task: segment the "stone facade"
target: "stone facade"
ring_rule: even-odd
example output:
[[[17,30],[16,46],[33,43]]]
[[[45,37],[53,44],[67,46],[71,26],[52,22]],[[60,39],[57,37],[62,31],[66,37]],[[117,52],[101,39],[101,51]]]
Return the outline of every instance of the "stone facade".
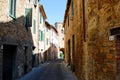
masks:
[[[26,0],[16,0],[16,4],[15,11],[16,17],[14,18],[9,15],[10,4],[10,0],[0,0],[0,18],[0,80],[2,80],[6,78],[8,78],[12,80],[14,80],[22,76],[28,72],[32,69],[32,57],[33,43],[31,31],[29,27],[25,27],[25,12]]]
[[[58,58],[64,58],[64,30],[63,23],[59,22],[57,22],[56,21],[55,26],[58,32]]]
[[[120,1],[118,0],[68,0],[66,10],[64,19],[65,35],[65,61],[70,65],[71,65],[72,70],[76,72],[75,73],[79,80],[119,80],[120,78],[120,74],[119,63],[120,65],[119,56],[120,51],[119,48],[119,39],[120,15]],[[73,13],[72,11],[73,9]]]
[[[58,37],[58,33],[57,29],[46,21],[45,24],[46,22],[45,32],[45,38],[47,39],[48,37],[48,45],[46,45],[46,39],[45,41],[44,45],[45,43],[44,47],[45,45],[44,57],[44,61],[48,61],[53,60],[58,58],[58,43],[57,39]],[[49,30],[46,31],[47,28]]]
[[[39,34],[40,36],[39,29],[41,26],[42,28],[40,21],[40,12],[41,14],[40,9],[40,4],[41,6],[40,2],[37,1],[39,0],[36,0],[36,5],[35,3],[33,7],[32,5],[33,13],[32,23],[33,22],[31,29],[33,38],[33,40],[35,48],[33,52],[33,59],[34,57],[33,62],[34,62],[33,67],[38,66],[41,62],[42,60],[40,52],[41,52],[40,49],[41,43],[40,45],[39,38],[40,37]]]
[[[45,50],[46,46],[45,48],[46,43],[45,40],[46,42],[45,37],[46,39],[45,35],[46,37],[45,33],[46,35],[45,30],[46,26],[45,25],[45,21],[47,18],[44,8],[42,4],[39,4],[39,20],[38,25],[39,23],[39,30],[38,28],[39,32],[39,40],[38,38],[39,42],[39,53],[41,54],[42,60],[41,59],[42,63],[44,60],[44,53],[46,49]]]

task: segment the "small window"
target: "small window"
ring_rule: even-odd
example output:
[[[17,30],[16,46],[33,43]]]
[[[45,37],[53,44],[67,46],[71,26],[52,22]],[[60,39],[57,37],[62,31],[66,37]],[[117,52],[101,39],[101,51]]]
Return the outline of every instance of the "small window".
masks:
[[[69,26],[69,14],[68,16],[68,28]]]
[[[25,27],[31,27],[32,25],[32,8],[26,8],[25,11],[25,19],[26,17]]]
[[[39,16],[40,24],[42,21],[42,16],[40,12]]]
[[[33,31],[34,35],[36,32],[36,20],[34,19]]]
[[[46,32],[48,32],[48,27],[46,27]]]
[[[48,45],[48,38],[46,38],[46,45]]]
[[[34,0],[34,7],[38,6],[37,5],[37,0]]]
[[[64,30],[62,29],[61,28],[61,33],[65,34],[64,33]]]
[[[16,10],[15,12],[16,8],[16,0],[10,0],[10,11],[9,15],[13,18],[16,18],[16,13],[15,15]]]
[[[39,30],[39,40],[42,41],[44,40],[44,35],[43,31]]]
[[[41,32],[41,36],[42,42],[44,39],[44,34],[42,30]]]
[[[71,4],[72,9],[71,7],[72,11],[72,16],[74,16],[74,4],[72,0],[72,6]]]

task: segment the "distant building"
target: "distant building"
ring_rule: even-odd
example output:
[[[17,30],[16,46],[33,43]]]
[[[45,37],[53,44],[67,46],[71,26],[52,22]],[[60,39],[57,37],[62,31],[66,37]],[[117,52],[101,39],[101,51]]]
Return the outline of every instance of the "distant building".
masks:
[[[45,48],[44,55],[44,60],[47,61],[54,60],[58,58],[58,33],[57,29],[46,21],[45,24],[46,22],[45,33],[45,39],[46,37],[45,42],[45,46],[44,44]]]
[[[31,31],[30,27],[32,27],[32,9],[33,11],[31,4],[32,6],[33,2],[24,0],[1,0],[0,3],[0,37],[0,80],[14,80],[19,78],[24,75],[32,69],[32,52],[34,48],[34,45]]]
[[[50,52],[52,55],[52,59],[57,59],[58,57],[58,32],[56,28],[52,25],[51,26],[50,33],[51,33],[50,37],[51,36],[50,40],[51,48],[51,52]]]
[[[64,58],[64,28],[62,23],[58,22],[55,23],[55,28],[57,29],[58,33],[58,58]]]
[[[51,28],[51,26],[46,20],[45,22],[45,45],[44,43],[45,47],[44,56],[44,61],[48,61],[51,60],[51,56],[50,58],[51,54],[50,56],[51,46],[50,42],[51,36],[51,31],[50,33]]]
[[[46,24],[45,29],[45,51],[49,49],[50,45],[51,34],[50,33],[51,29],[50,25],[51,26],[46,20],[45,22],[45,26]]]

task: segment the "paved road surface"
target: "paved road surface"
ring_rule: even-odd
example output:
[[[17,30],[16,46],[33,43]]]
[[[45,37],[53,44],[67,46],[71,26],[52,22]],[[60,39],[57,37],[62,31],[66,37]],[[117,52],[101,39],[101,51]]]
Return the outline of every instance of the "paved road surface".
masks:
[[[59,60],[55,61],[53,61],[46,63],[45,62],[42,66],[41,64],[40,67],[32,69],[34,70],[32,71],[26,75],[22,78],[19,80],[77,80],[75,76],[73,75],[71,71],[69,71],[67,67],[64,65],[63,61]]]

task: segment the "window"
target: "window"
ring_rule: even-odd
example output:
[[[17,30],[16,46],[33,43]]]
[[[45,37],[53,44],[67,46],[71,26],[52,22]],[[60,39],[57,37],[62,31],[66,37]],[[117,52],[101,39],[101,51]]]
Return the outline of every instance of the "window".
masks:
[[[25,27],[31,27],[32,25],[32,8],[26,8],[25,11],[25,15],[26,21],[25,19],[26,23],[25,21]]]
[[[10,11],[9,15],[13,18],[16,18],[15,9],[16,11],[16,0],[10,0]]]
[[[43,20],[43,27],[45,27],[45,24]]]
[[[68,40],[68,65],[71,65],[71,47],[70,40]]]
[[[72,6],[71,4],[72,9],[71,7],[72,11],[72,18],[74,15],[74,4],[72,0]]]
[[[43,42],[44,38],[44,34],[42,30],[41,32],[41,39]]]
[[[34,0],[34,7],[38,6],[37,5],[37,0]]]
[[[46,38],[46,45],[48,45],[48,38]]]
[[[39,16],[40,20],[40,24],[42,21],[42,16],[40,12]]]
[[[36,32],[36,20],[34,19],[33,31],[34,35]]]
[[[75,57],[74,56],[75,52],[74,54],[75,50],[75,38],[73,34],[72,39],[72,52],[73,56],[71,57]]]
[[[46,32],[48,32],[48,27],[46,27]]]
[[[61,29],[61,33],[63,33],[63,29]]]
[[[68,16],[68,28],[69,26],[69,14]]]
[[[41,30],[39,30],[39,35],[38,33],[39,37],[40,38],[38,38],[40,42],[41,40]]]
[[[43,41],[44,39],[44,35],[43,31],[39,30],[39,41]]]

